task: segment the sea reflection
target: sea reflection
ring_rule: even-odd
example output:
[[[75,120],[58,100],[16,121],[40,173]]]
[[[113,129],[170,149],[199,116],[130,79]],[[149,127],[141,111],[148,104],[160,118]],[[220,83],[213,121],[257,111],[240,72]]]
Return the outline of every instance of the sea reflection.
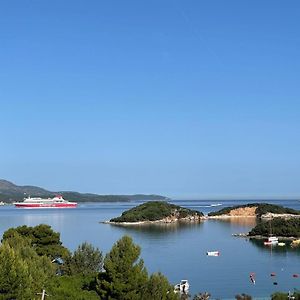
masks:
[[[65,222],[66,217],[65,214],[61,213],[62,212],[54,213],[54,212],[51,214],[29,214],[23,215],[23,222],[24,224],[28,224],[30,226],[34,226],[40,224],[46,224],[51,223],[49,224],[54,224],[59,227],[62,227]]]
[[[257,218],[255,217],[231,217],[233,218],[220,219],[219,221],[225,222],[229,223],[233,225],[236,225],[244,227],[251,227],[251,228],[256,226],[257,222]]]
[[[299,272],[300,248],[290,248],[289,243],[284,247],[268,247],[263,245],[263,240],[251,240],[240,237],[233,237],[232,234],[249,232],[256,224],[256,218],[249,218],[237,217],[225,220],[207,220],[203,222],[190,224],[182,223],[129,226],[117,226],[99,223],[121,215],[130,203],[87,203],[79,205],[77,209],[53,210],[20,210],[10,206],[0,207],[0,235],[9,228],[24,225],[32,226],[42,223],[50,224],[54,230],[61,233],[61,239],[64,245],[73,251],[84,241],[91,243],[105,253],[109,252],[114,243],[126,234],[132,237],[134,242],[141,247],[141,257],[144,261],[149,273],[160,271],[174,284],[187,277],[191,285],[191,294],[206,290],[212,294],[212,298],[217,299],[234,298],[235,294],[244,292],[254,297],[259,296],[266,296],[278,290],[287,291],[299,286],[299,279],[291,276]],[[300,208],[300,201],[274,201],[270,203],[279,204],[296,209]],[[196,201],[190,202],[178,201],[175,203],[184,206],[205,206],[208,201]],[[248,203],[250,201],[222,201],[224,207]],[[255,286],[249,282],[249,272],[254,272],[258,276]],[[208,257],[205,252],[219,250],[221,255],[217,257]],[[273,285],[270,272],[275,272],[278,286]],[[203,207],[203,212],[207,213],[216,208]]]
[[[273,245],[267,245],[269,246],[264,245],[264,240],[262,239],[249,239],[250,243],[256,247],[260,250],[264,252],[268,252],[271,254],[284,256],[290,253],[294,255],[300,256],[300,248],[291,247],[291,241],[285,241],[283,242],[287,245],[283,246]]]
[[[184,231],[188,231],[192,229],[199,229],[203,226],[203,222],[188,223],[184,222],[178,222],[176,223],[165,223],[151,224],[147,224],[125,225],[127,226],[122,225],[110,224],[110,226],[121,228],[125,233],[126,235],[126,231],[128,234],[132,232],[136,233],[140,233],[148,235],[162,236],[166,236],[171,235],[177,233],[183,233]]]

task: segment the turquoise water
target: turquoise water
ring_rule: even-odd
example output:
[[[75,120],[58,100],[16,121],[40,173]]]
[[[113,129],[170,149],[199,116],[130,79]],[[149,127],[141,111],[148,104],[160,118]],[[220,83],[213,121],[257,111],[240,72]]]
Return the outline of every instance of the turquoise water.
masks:
[[[262,241],[253,242],[243,238],[232,237],[232,233],[246,232],[255,225],[255,219],[239,219],[231,221],[208,220],[198,224],[173,225],[175,224],[129,227],[123,227],[98,223],[119,215],[125,210],[142,202],[131,202],[129,203],[110,203],[80,204],[78,208],[74,209],[29,210],[17,209],[11,206],[0,207],[0,235],[9,228],[25,224],[31,226],[43,223],[48,224],[61,233],[61,238],[65,246],[73,250],[82,242],[87,241],[100,248],[103,252],[107,252],[116,241],[125,234],[132,236],[135,242],[141,246],[142,250],[141,256],[144,260],[149,272],[160,271],[166,275],[173,284],[177,283],[182,279],[188,279],[191,286],[191,294],[207,291],[211,293],[213,298],[225,299],[232,298],[239,293],[246,293],[256,297],[265,297],[276,291],[286,291],[300,289],[300,278],[292,278],[293,273],[300,274],[300,250],[293,249],[288,246],[271,248],[263,246]],[[170,201],[176,204],[201,211],[205,213],[228,206],[247,203],[251,201],[198,201]],[[263,201],[271,203],[279,204],[300,210],[300,201],[294,200],[286,200],[284,201]],[[217,257],[206,257],[206,251],[214,251],[219,250],[221,255]],[[256,273],[256,284],[252,285],[248,277],[251,272]],[[210,205],[218,203],[223,205],[216,207]],[[275,278],[269,275],[273,272],[277,273]],[[274,280],[279,285],[273,285]]]

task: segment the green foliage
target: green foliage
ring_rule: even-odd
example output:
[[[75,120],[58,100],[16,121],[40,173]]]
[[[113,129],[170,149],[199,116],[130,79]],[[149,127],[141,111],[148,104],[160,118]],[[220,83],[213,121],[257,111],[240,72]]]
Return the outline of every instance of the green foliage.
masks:
[[[110,221],[115,222],[132,222],[147,221],[151,221],[160,220],[167,217],[175,215],[179,218],[183,218],[189,215],[203,216],[203,213],[178,206],[161,201],[150,201],[152,202],[147,202],[124,212],[123,212],[121,216],[116,218],[111,219]]]
[[[99,297],[95,291],[90,290],[90,285],[95,280],[93,276],[78,275],[72,276],[57,276],[50,281],[47,287],[47,294],[51,295],[51,299],[60,300],[87,300],[85,299],[92,300],[99,300]]]
[[[202,293],[199,293],[194,296],[193,300],[208,300],[210,297],[211,296],[210,293],[206,292]]]
[[[261,204],[257,207],[256,213],[260,216],[269,212],[271,213],[278,214],[294,214],[299,215],[300,213],[300,211],[289,208],[288,208],[281,206],[265,203]]]
[[[271,295],[271,299],[274,300],[290,300],[288,299],[300,300],[300,292],[296,292],[296,290],[294,293],[289,295],[288,293],[278,292],[275,293]]]
[[[100,273],[97,279],[97,291],[102,299],[119,300],[117,299],[128,300],[177,300],[179,299],[178,295],[173,292],[174,288],[161,273],[152,274],[148,280],[147,271],[142,260],[139,260],[140,251],[140,247],[134,244],[131,238],[127,236],[125,236],[117,242],[106,256],[104,262],[104,272]]]
[[[97,291],[99,294],[101,299],[108,299],[138,300],[142,299],[142,294],[145,289],[147,283],[148,277],[146,269],[142,260],[138,260],[140,253],[140,247],[134,244],[131,238],[127,236],[125,236],[117,242],[106,256],[104,262],[104,267],[105,271],[99,274],[97,281]]]
[[[28,240],[15,233],[0,246],[0,263],[1,267],[0,280],[0,293],[1,299],[35,299],[35,293],[41,290],[49,279],[54,276],[54,267],[51,263],[50,259],[44,256],[38,256],[34,249],[29,244]]]
[[[16,228],[11,228],[4,232],[2,241],[4,241],[15,235],[16,233],[29,240],[31,244],[34,248],[38,255],[45,255],[54,258],[58,256],[66,258],[70,255],[68,249],[62,246],[60,239],[60,233],[54,232],[50,226],[45,224],[41,224],[34,227],[29,227],[25,225],[24,226],[20,226]]]
[[[92,275],[88,275],[91,271],[96,272],[101,265],[102,261],[102,253],[87,243],[83,243],[74,253],[75,263],[73,267],[76,272],[82,272],[76,276],[56,276],[55,271],[56,265],[51,263],[50,257],[37,255],[36,249],[41,249],[31,246],[33,234],[37,241],[45,241],[43,244],[46,248],[48,240],[44,239],[44,235],[42,233],[44,226],[39,226],[36,232],[32,233],[32,229],[25,226],[19,229],[20,234],[15,230],[7,230],[3,244],[0,248],[0,263],[1,267],[0,280],[0,299],[41,299],[35,293],[40,292],[45,288],[48,294],[55,299],[73,299],[71,300],[100,299],[95,291],[89,291],[91,282],[95,281],[96,274]],[[50,232],[46,229],[45,232]],[[58,234],[55,234],[56,239]],[[52,237],[51,239],[57,240]]]
[[[278,218],[274,218],[274,219],[267,221],[262,221],[257,224],[249,233],[250,236],[260,235],[264,236],[268,236],[272,233],[273,235],[285,237],[300,237],[300,218],[293,218],[285,220],[286,219]],[[272,232],[269,231],[271,230]]]
[[[218,211],[209,213],[208,216],[216,216],[220,215],[229,214],[231,210],[237,209],[240,208],[253,207],[257,207],[256,211],[256,215],[259,217],[264,214],[268,213],[285,214],[300,214],[300,212],[296,210],[290,208],[286,208],[282,206],[275,205],[266,203],[250,203],[250,204],[234,206],[232,207],[226,207]]]
[[[145,291],[144,291],[141,299],[148,300],[148,299],[155,300],[177,300],[179,299],[179,295],[174,293],[174,288],[169,282],[165,276],[160,273],[155,273],[150,276],[150,277],[146,286]]]
[[[102,253],[98,248],[94,248],[90,243],[85,242],[78,246],[78,247],[74,252],[68,263],[69,271],[69,273],[73,275],[78,274],[87,275],[92,274],[96,274],[96,273],[101,271],[103,266],[103,257]]]
[[[288,293],[277,292],[273,294],[272,293],[271,299],[274,300],[287,300],[288,298]]]
[[[140,247],[134,244],[131,238],[126,236],[117,242],[106,256],[104,262],[104,271],[102,271],[103,258],[100,250],[87,243],[83,243],[75,250],[73,255],[67,258],[68,268],[73,275],[55,276],[55,264],[51,263],[50,257],[41,254],[41,248],[45,247],[42,252],[48,254],[47,247],[52,247],[53,243],[60,245],[58,233],[53,232],[48,225],[40,225],[33,228],[25,226],[9,229],[3,237],[3,242],[0,248],[0,299],[15,300],[40,299],[40,295],[35,294],[45,289],[52,299],[61,300],[69,299],[76,300],[94,299],[127,300],[178,300],[178,296],[173,291],[173,287],[161,273],[153,274],[148,278],[147,271],[140,257]],[[45,233],[50,235],[47,239]]]
[[[1,267],[0,278],[0,293],[1,299],[30,299],[31,291],[29,287],[30,285],[30,281],[28,271],[28,267],[18,252],[14,251],[14,249],[6,243],[0,247],[0,263]]]

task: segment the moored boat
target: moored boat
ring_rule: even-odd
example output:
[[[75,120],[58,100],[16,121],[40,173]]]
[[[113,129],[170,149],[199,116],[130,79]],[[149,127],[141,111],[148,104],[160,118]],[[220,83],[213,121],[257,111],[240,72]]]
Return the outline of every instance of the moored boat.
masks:
[[[220,254],[220,252],[218,251],[208,251],[206,252],[207,256],[219,256]]]
[[[12,203],[18,208],[74,208],[78,205],[77,204],[76,202],[71,202],[64,199],[61,195],[57,195],[56,197],[44,199],[39,197],[35,197],[31,198],[32,197],[25,198],[23,202],[18,202]]]
[[[189,288],[189,284],[188,280],[181,280],[180,283],[175,285],[174,288],[174,292],[187,293],[188,293]]]
[[[256,282],[255,277],[255,273],[251,272],[253,273],[250,273],[250,277],[249,275],[250,278],[250,280],[254,285]]]
[[[277,245],[278,243],[278,238],[274,236],[272,236],[268,238],[264,243],[264,245]]]

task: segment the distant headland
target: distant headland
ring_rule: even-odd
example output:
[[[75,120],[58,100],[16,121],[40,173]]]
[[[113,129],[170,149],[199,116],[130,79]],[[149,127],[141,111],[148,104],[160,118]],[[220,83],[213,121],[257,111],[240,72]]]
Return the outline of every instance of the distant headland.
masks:
[[[6,203],[10,203],[23,200],[24,196],[51,198],[58,194],[62,195],[66,199],[71,201],[80,202],[127,202],[137,200],[169,200],[169,198],[164,196],[152,194],[148,195],[143,194],[125,195],[101,195],[90,193],[81,193],[73,191],[58,191],[54,192],[35,186],[18,186],[11,182],[6,180],[0,179],[0,200]]]

